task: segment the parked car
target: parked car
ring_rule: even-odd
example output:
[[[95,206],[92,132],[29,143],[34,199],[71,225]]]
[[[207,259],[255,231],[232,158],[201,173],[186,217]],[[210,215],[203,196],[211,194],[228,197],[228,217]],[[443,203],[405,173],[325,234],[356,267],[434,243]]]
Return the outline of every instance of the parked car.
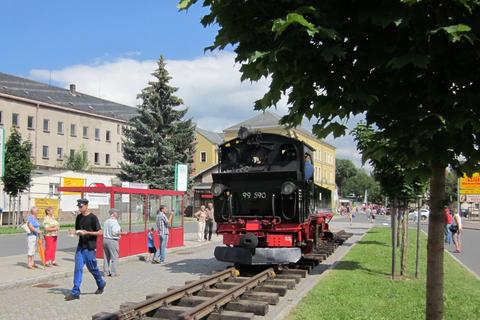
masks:
[[[421,220],[427,220],[429,217],[430,211],[427,209],[421,209],[420,212]],[[418,211],[416,210],[409,213],[409,219],[412,220],[416,221],[416,220],[418,216]]]

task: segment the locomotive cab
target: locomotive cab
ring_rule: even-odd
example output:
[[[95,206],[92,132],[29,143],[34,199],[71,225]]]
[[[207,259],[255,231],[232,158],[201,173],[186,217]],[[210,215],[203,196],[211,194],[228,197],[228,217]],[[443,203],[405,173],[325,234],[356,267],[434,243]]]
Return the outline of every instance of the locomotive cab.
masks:
[[[220,164],[218,173],[213,173],[212,193],[214,197],[214,212],[217,225],[217,233],[222,234],[224,246],[215,248],[215,256],[218,260],[243,264],[284,264],[298,261],[303,253],[308,252],[316,242],[312,235],[323,235],[328,229],[328,213],[319,213],[317,209],[329,200],[314,182],[314,169],[312,161],[313,148],[298,140],[277,134],[260,133],[246,134],[242,128],[239,137],[223,144],[219,149]]]

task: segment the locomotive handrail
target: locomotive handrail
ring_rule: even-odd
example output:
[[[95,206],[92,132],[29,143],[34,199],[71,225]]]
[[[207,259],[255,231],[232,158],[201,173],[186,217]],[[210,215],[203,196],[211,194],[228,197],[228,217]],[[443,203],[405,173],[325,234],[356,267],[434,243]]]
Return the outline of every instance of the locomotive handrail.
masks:
[[[275,193],[273,193],[272,196],[272,215],[275,220],[276,217],[275,202]]]

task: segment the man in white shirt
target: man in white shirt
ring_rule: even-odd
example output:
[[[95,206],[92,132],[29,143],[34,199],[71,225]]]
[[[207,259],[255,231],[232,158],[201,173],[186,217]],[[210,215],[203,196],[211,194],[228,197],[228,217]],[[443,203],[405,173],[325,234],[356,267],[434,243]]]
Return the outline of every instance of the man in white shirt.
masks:
[[[109,210],[110,218],[104,222],[103,231],[103,239],[104,261],[104,276],[118,276],[117,268],[119,255],[119,241],[121,234],[125,234],[121,230],[121,228],[118,222],[119,210],[113,208]]]

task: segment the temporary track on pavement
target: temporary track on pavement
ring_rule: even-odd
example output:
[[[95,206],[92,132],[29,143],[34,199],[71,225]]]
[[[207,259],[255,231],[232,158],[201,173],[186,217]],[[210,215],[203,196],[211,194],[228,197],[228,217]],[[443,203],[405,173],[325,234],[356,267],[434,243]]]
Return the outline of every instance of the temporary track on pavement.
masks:
[[[342,243],[349,238],[352,234],[341,231],[336,233],[334,239],[320,243],[314,253],[305,255],[296,263],[274,270],[272,267],[249,276],[240,276],[240,272],[233,267],[196,281],[187,282],[185,286],[172,288],[162,294],[148,295],[145,300],[137,303],[127,302],[121,305],[119,311],[112,313],[104,312],[93,315],[92,320],[120,320],[143,319],[195,319],[228,320],[251,320],[256,315],[263,316],[267,314],[270,305],[276,305],[279,301],[280,297],[285,296],[288,290],[293,290],[302,278],[306,278],[309,272],[317,265],[328,257]]]

